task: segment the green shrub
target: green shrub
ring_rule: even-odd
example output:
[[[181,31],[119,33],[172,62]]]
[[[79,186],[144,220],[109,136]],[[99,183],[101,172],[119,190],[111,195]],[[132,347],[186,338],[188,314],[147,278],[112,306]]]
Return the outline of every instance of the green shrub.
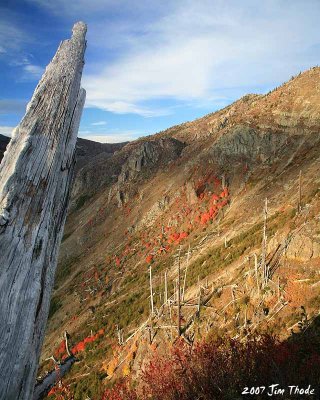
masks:
[[[86,202],[90,199],[91,196],[87,195],[82,195],[77,199],[75,207],[75,211],[76,211],[82,208]]]
[[[61,308],[62,304],[59,298],[57,297],[52,297],[51,299],[49,311],[49,315],[48,317],[49,319]]]
[[[58,265],[57,270],[55,276],[55,288],[59,287],[59,284],[65,280],[70,274],[72,269],[71,270],[72,265],[77,263],[79,261],[79,257],[77,256],[71,256],[73,257],[69,257],[66,261],[61,264]]]

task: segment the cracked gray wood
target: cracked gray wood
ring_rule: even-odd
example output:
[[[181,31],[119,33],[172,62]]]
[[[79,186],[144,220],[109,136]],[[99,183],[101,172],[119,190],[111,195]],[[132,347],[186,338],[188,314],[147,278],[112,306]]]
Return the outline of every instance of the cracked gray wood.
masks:
[[[80,86],[84,61],[86,25],[82,21],[74,25],[71,39],[62,42],[40,81],[26,110],[26,114],[13,132],[12,138],[0,166],[0,369],[1,373],[0,386],[0,399],[10,400],[31,399],[42,345],[57,261],[58,250],[62,237],[75,161],[75,145],[82,111],[85,99],[85,92]]]

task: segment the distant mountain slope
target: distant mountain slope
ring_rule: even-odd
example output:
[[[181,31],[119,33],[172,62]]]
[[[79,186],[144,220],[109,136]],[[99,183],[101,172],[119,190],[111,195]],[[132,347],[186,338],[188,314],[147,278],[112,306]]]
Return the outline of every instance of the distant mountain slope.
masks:
[[[78,170],[88,162],[94,157],[102,153],[111,154],[119,150],[128,142],[111,144],[107,143],[101,143],[85,139],[78,138],[76,152],[77,150],[77,164],[76,168]]]
[[[127,142],[110,144],[108,143],[101,143],[88,140],[80,138],[78,138],[77,143],[76,153],[77,157],[77,164],[76,169],[78,170],[84,166],[87,163],[94,157],[102,153],[105,153],[109,155],[113,154],[116,151],[120,150]],[[7,146],[10,141],[10,138],[6,136],[0,134],[0,162],[4,152]]]

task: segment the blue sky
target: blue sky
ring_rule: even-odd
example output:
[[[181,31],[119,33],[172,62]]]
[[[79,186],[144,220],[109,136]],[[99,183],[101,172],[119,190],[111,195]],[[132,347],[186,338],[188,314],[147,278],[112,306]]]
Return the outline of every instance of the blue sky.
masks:
[[[115,142],[130,140],[165,129],[173,125],[197,118],[225,106],[246,93],[263,93],[287,80],[293,75],[319,63],[320,57],[320,0],[314,0],[196,0],[36,0],[0,0],[0,133],[8,135],[24,114],[25,107],[44,69],[54,54],[60,41],[69,37],[73,23],[83,19],[88,25],[86,60],[82,84],[87,91],[87,99],[78,136],[100,141]]]

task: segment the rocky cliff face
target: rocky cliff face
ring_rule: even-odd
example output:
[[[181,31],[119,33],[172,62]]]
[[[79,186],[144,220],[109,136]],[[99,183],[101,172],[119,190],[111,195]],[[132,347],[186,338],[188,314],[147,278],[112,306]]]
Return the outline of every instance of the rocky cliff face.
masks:
[[[80,167],[75,181],[72,202],[60,254],[60,266],[57,274],[52,313],[48,328],[44,355],[49,355],[58,333],[67,328],[76,343],[92,332],[104,329],[104,339],[98,339],[97,348],[86,361],[95,370],[113,376],[121,376],[122,367],[112,371],[110,349],[113,342],[115,325],[123,329],[127,338],[149,316],[150,298],[148,267],[152,264],[155,308],[159,310],[164,294],[164,274],[166,270],[171,296],[177,277],[177,262],[179,253],[182,270],[188,265],[185,296],[190,301],[198,302],[200,286],[203,297],[211,299],[196,323],[191,322],[191,311],[183,310],[183,318],[191,325],[186,331],[188,338],[203,336],[212,326],[232,335],[246,324],[264,324],[263,307],[270,310],[286,303],[272,320],[279,333],[284,334],[293,322],[299,302],[303,301],[311,314],[316,312],[315,292],[319,278],[316,265],[319,261],[319,234],[317,226],[320,213],[319,143],[320,139],[320,69],[314,67],[266,95],[248,95],[220,111],[125,145],[113,153],[102,152]],[[266,261],[270,275],[270,284],[263,289],[263,300],[257,295],[254,258],[262,256],[263,210],[266,197],[268,201],[266,233],[267,237]],[[136,357],[127,367],[137,372],[146,356],[146,349],[137,344]],[[168,336],[159,330],[154,341],[159,345],[168,344]],[[124,354],[113,355],[121,364]],[[161,321],[163,325],[170,325],[172,321]],[[237,301],[231,308],[233,295]]]
[[[147,140],[136,146],[132,146],[132,149],[125,163],[122,165],[121,172],[118,179],[118,183],[121,184],[133,179],[144,169],[151,169],[158,164],[167,164],[173,161],[178,157],[179,157],[184,146],[185,145],[176,139],[168,138],[157,141]]]
[[[264,162],[268,160],[271,162],[281,153],[288,140],[288,136],[284,134],[275,135],[270,132],[262,132],[244,125],[238,125],[217,140],[212,148],[212,155],[222,165],[233,159],[237,159],[241,158],[249,162]]]

